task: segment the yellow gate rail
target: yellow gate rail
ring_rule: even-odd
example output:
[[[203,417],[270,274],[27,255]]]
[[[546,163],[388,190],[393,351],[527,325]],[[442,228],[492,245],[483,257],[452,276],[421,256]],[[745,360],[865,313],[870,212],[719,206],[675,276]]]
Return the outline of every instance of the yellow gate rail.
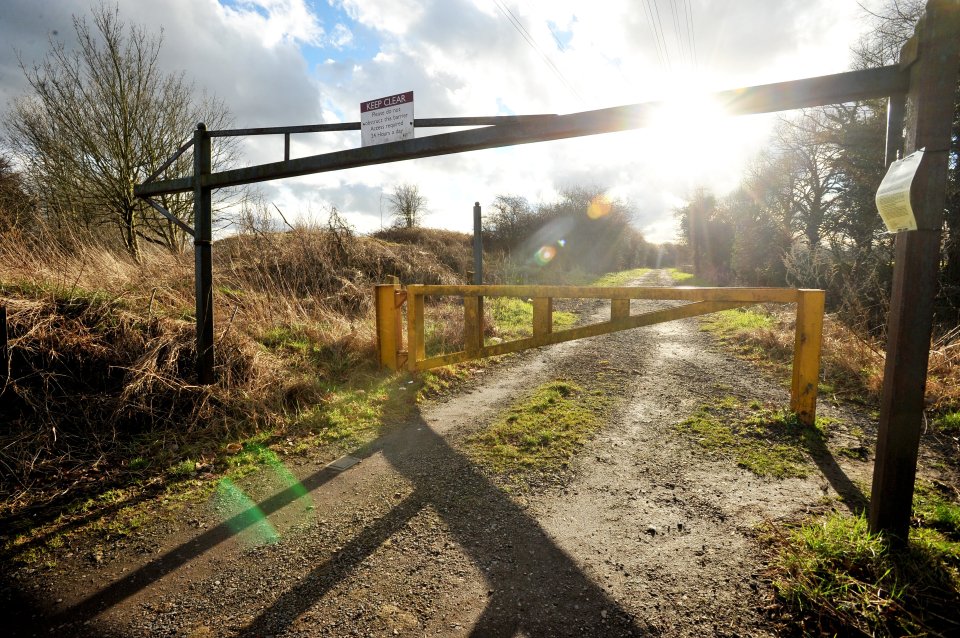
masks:
[[[758,303],[797,303],[797,312],[791,393],[791,408],[806,425],[814,424],[821,351],[823,314],[825,294],[822,290],[775,288],[626,287],[525,286],[503,285],[410,285],[404,290],[397,284],[377,285],[375,292],[379,359],[381,366],[394,370],[419,371],[460,362],[675,320]],[[424,300],[425,296],[458,296],[463,298],[464,316],[464,351],[426,358],[424,328]],[[483,341],[483,297],[517,297],[533,300],[533,336],[486,346]],[[611,317],[609,321],[557,331],[552,330],[553,298],[586,298],[611,300]],[[633,315],[629,314],[632,299],[688,301],[692,303]],[[407,350],[403,349],[402,307],[407,304]]]

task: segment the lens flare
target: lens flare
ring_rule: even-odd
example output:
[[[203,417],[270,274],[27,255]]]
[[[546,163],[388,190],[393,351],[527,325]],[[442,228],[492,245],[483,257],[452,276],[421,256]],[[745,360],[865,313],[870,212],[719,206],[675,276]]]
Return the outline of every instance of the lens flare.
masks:
[[[565,246],[566,242],[566,240],[564,239],[559,239],[557,243],[561,248]]]
[[[598,195],[592,199],[589,205],[588,204],[587,214],[590,219],[598,219],[604,217],[610,213],[611,207],[610,201],[603,195]]]
[[[543,246],[535,253],[535,260],[540,265],[546,265],[555,258],[557,251],[553,246]]]

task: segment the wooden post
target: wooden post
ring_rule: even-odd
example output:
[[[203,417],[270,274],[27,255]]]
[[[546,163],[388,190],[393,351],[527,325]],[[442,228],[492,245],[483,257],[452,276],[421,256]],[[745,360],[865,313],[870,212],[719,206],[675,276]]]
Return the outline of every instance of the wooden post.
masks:
[[[215,382],[214,365],[214,325],[212,271],[212,188],[202,185],[203,177],[210,174],[212,165],[211,156],[211,139],[203,123],[198,123],[194,136],[194,221],[196,320],[196,366],[198,383],[203,385]]]
[[[395,371],[399,369],[398,351],[400,350],[401,328],[401,316],[396,301],[399,288],[397,284],[375,285],[376,323],[379,366]]]
[[[548,297],[538,297],[533,299],[533,333],[534,337],[550,334],[552,333],[552,298]]]
[[[470,357],[478,357],[482,344],[482,321],[479,314],[481,309],[480,304],[480,297],[476,296],[466,296],[463,298],[464,306],[464,349]]]
[[[424,298],[422,294],[418,294],[408,287],[407,296],[408,356],[407,361],[407,367],[410,372],[418,371],[417,363],[425,358],[424,327]]]
[[[941,233],[958,71],[960,67],[960,15],[956,0],[930,0],[913,37],[901,53],[901,65],[909,66],[910,84],[906,100],[905,155],[924,147],[926,151],[912,184],[911,201],[917,221],[917,231],[899,231],[896,240],[895,265],[887,332],[887,345],[878,435],[871,496],[869,522],[871,531],[885,533],[893,544],[903,545],[908,538],[916,471],[932,325],[933,300],[937,289]]]
[[[803,424],[813,427],[816,417],[816,403],[818,388],[821,354],[823,317],[825,301],[825,293],[821,290],[808,290],[800,289],[798,293],[792,382],[791,387],[791,409]]]
[[[630,316],[630,299],[611,299],[611,320],[623,319]]]
[[[7,309],[5,305],[0,305],[0,366],[2,366],[2,373],[0,373],[0,377],[5,382],[9,380],[9,373],[10,366],[8,344],[9,338],[7,320]]]

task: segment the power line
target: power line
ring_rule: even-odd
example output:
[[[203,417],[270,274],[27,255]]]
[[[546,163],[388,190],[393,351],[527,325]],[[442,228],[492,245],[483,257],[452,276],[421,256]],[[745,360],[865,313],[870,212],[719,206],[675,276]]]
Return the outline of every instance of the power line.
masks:
[[[696,47],[696,34],[694,26],[692,4],[691,0],[685,0],[687,11],[687,25],[689,32],[689,40],[691,44],[691,49],[693,57],[694,68],[699,69],[699,64]]]
[[[668,70],[672,71],[672,64],[670,58],[668,46],[667,47],[661,20],[657,0],[649,0],[652,4],[655,12],[657,28],[659,29],[660,37],[662,42]]]
[[[657,24],[651,3],[653,0],[644,0],[644,6],[649,22],[651,31],[654,37],[654,43],[658,61],[662,69],[667,70],[668,66],[665,52],[665,48],[662,44],[662,35],[657,28]]]
[[[579,100],[582,104],[586,104],[585,100],[572,84],[539,46],[534,38],[510,9],[503,4],[500,0],[494,0],[495,4],[504,16],[527,43],[532,48],[536,51],[547,65],[557,76],[563,83]]]

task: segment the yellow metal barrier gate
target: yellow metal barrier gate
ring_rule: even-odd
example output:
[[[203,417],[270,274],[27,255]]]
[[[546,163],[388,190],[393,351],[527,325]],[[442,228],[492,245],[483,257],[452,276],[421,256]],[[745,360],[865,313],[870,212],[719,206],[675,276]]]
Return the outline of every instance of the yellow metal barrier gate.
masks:
[[[404,290],[397,284],[377,285],[375,292],[379,359],[381,366],[394,370],[419,371],[465,361],[593,336],[760,303],[797,303],[797,311],[790,407],[804,424],[814,424],[821,351],[824,291],[780,288],[607,287],[467,285],[410,285]],[[464,351],[426,358],[424,335],[424,300],[425,296],[458,296],[463,298],[464,318]],[[533,336],[485,346],[483,338],[483,297],[515,297],[533,300]],[[552,330],[553,298],[582,298],[611,300],[611,316],[609,321],[557,331]],[[629,302],[634,299],[688,301],[683,305],[632,315]],[[403,350],[403,304],[407,306],[407,349]]]

